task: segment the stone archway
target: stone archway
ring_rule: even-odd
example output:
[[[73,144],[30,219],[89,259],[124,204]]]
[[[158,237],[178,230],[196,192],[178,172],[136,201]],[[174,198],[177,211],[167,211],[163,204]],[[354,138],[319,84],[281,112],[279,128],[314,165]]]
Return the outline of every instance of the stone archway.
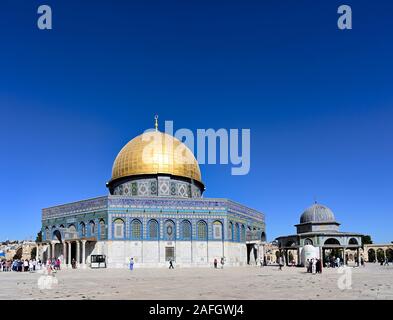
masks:
[[[382,248],[378,248],[376,252],[376,256],[377,262],[383,262],[385,259],[385,253],[383,249]]]
[[[53,231],[52,235],[52,239],[57,240],[61,243],[62,243],[62,238],[61,233],[60,231],[56,229],[56,230]]]
[[[341,245],[340,241],[338,239],[334,238],[330,238],[326,240],[325,240],[324,244],[327,245]]]
[[[376,262],[376,254],[375,250],[371,248],[372,249],[369,249],[367,253],[368,255],[368,262]]]

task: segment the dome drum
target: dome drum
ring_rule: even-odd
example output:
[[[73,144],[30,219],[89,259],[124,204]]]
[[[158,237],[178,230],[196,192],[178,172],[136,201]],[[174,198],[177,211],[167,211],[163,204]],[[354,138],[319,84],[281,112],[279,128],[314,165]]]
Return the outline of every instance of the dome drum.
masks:
[[[334,232],[339,232],[339,224],[336,220],[332,210],[325,206],[317,203],[316,203],[308,208],[303,213],[300,218],[300,223],[296,225],[298,235],[299,234],[310,232],[323,232],[327,231]]]
[[[183,177],[168,175],[157,174],[157,175],[152,174],[150,175],[140,175],[125,177],[112,181],[107,184],[111,195],[137,196],[148,197],[153,197],[157,196],[166,197],[196,198],[200,198],[204,191],[204,185],[198,181]]]

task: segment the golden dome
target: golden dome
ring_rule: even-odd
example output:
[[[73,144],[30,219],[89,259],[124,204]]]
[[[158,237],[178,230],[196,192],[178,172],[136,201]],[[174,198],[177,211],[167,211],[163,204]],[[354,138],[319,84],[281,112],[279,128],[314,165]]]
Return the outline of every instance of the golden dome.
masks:
[[[126,144],[117,156],[114,162],[112,170],[112,177],[111,181],[121,178],[135,175],[154,174],[168,174],[176,176],[184,177],[196,180],[202,183],[201,174],[198,163],[190,149],[183,143],[179,140],[167,134],[156,130],[145,133],[136,137]]]

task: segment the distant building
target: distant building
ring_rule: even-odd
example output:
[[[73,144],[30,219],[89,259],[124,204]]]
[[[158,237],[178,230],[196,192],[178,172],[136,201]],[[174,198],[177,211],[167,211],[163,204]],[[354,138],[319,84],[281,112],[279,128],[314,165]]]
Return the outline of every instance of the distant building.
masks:
[[[289,252],[295,252],[298,258],[297,265],[304,265],[305,261],[301,261],[302,253],[303,248],[308,244],[317,248],[317,256],[320,257],[325,261],[332,252],[340,256],[344,263],[348,260],[347,252],[352,253],[355,258],[360,257],[360,252],[362,245],[362,234],[350,232],[343,232],[339,231],[340,223],[337,222],[333,213],[329,208],[320,204],[316,203],[304,211],[300,218],[300,223],[296,225],[297,231],[297,235],[284,236],[277,238],[280,251],[283,255],[288,264],[289,260],[288,257]]]

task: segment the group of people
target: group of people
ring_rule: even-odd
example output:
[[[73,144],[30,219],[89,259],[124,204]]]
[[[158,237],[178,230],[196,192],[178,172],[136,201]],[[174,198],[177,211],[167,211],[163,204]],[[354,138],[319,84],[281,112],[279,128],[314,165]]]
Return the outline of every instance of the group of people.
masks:
[[[340,268],[343,264],[343,262],[341,258],[339,257],[331,256],[327,258],[326,257],[325,266],[328,268]]]
[[[19,272],[32,272],[38,270],[42,268],[42,264],[41,260],[31,259],[16,259],[12,260],[4,260],[0,261],[0,271],[3,272],[12,272],[10,271]]]
[[[224,257],[221,257],[220,261],[221,267],[222,270],[224,267],[225,261]],[[214,268],[217,269],[218,269],[218,261],[215,257],[213,264],[214,264]]]
[[[388,258],[383,259],[385,260],[381,259],[380,261],[380,265],[383,266],[389,266],[389,262]]]
[[[322,262],[320,259],[316,258],[311,258],[313,259],[307,259],[306,267],[307,269],[307,273],[311,273],[314,274],[318,273],[322,273]]]
[[[61,261],[58,257],[57,259],[53,258],[54,259],[49,259],[45,262],[42,262],[39,258],[38,260],[34,259],[20,259],[6,260],[4,259],[0,261],[0,272],[12,272],[10,271],[19,272],[32,272],[40,270],[44,268],[54,270],[61,270]],[[74,262],[72,267],[76,268],[76,263]]]

